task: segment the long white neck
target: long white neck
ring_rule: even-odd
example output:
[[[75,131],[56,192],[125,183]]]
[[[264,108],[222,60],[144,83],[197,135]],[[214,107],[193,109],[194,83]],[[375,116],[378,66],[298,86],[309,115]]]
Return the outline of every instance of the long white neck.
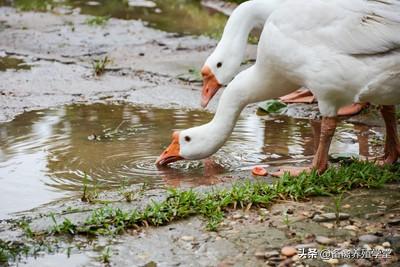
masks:
[[[291,92],[298,88],[298,85],[293,84],[279,74],[277,73],[270,72],[263,66],[256,64],[251,67],[239,73],[231,83],[227,87],[222,94],[215,114],[212,120],[208,123],[200,127],[204,133],[207,133],[213,137],[212,144],[214,152],[215,152],[224,144],[231,134],[235,126],[237,120],[241,112],[248,104],[270,99],[276,98]]]
[[[221,39],[217,47],[222,47],[226,48],[228,47],[234,51],[236,57],[240,56],[242,62],[243,58],[244,58],[247,41],[250,31],[258,25],[263,25],[274,10],[286,0],[254,0],[252,1],[248,1],[238,6],[233,12],[227,22]]]

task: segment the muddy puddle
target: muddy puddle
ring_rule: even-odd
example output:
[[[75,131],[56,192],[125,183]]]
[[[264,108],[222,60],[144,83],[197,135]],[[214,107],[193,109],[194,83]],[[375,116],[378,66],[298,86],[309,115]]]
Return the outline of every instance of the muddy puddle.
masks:
[[[199,0],[183,0],[179,1],[173,0],[156,0],[152,1],[136,0],[99,0],[95,1],[75,0],[56,1],[50,0],[0,0],[0,6],[13,6],[21,10],[48,11],[67,14],[78,11],[82,14],[97,16],[107,16],[122,19],[129,19],[142,20],[152,27],[169,32],[180,33],[178,34],[206,35],[215,37],[219,35],[222,31],[227,19],[225,15],[212,11],[204,7],[202,7]]]
[[[15,70],[28,70],[32,67],[26,63],[21,59],[13,57],[7,56],[2,56],[0,53],[0,71]]]
[[[0,181],[2,185],[2,192],[0,196],[0,218],[11,212],[26,210],[57,199],[73,195],[80,195],[84,184],[89,184],[101,190],[144,182],[153,186],[194,186],[218,183],[222,174],[249,169],[256,165],[274,166],[306,161],[314,152],[314,143],[313,134],[318,128],[314,122],[312,128],[308,120],[297,120],[289,118],[271,118],[260,116],[255,114],[240,118],[231,137],[222,149],[211,158],[201,161],[184,161],[173,164],[169,167],[157,168],[154,163],[159,154],[169,144],[172,130],[179,130],[206,123],[212,118],[212,114],[200,111],[185,111],[174,109],[147,108],[128,105],[114,105],[94,104],[92,105],[74,105],[39,111],[26,112],[11,122],[0,124]],[[375,131],[363,126],[341,125],[332,146],[331,153],[363,153],[374,152],[367,146],[368,134],[376,135]],[[361,141],[362,145],[359,149],[357,140]]]

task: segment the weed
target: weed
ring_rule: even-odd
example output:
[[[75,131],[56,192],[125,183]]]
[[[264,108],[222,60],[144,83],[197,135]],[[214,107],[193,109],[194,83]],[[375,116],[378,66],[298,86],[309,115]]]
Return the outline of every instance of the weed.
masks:
[[[342,204],[343,197],[343,193],[342,193],[333,198],[334,203],[334,207],[333,207],[336,219],[336,225],[339,225],[340,221],[340,215]]]
[[[107,66],[110,62],[108,56],[106,56],[102,59],[94,60],[92,64],[95,77],[96,76],[101,76],[105,71]]]
[[[289,218],[289,215],[287,214],[285,214],[285,217],[283,219],[283,224],[286,225],[287,228],[290,229],[291,222]]]
[[[18,224],[20,228],[24,231],[25,235],[29,238],[33,238],[35,235],[35,234],[31,228],[28,222],[24,220],[25,221],[20,221]]]
[[[15,3],[16,8],[17,8],[22,11],[46,11],[51,9],[54,3],[53,4],[53,0],[16,0]]]
[[[89,187],[88,182],[88,177],[85,173],[83,180],[83,190],[81,200],[84,202],[93,203],[98,198],[98,194],[97,185],[95,182],[91,187]]]
[[[133,191],[129,190],[127,190],[126,185],[126,180],[123,180],[121,184],[120,191],[120,193],[128,203],[132,202],[135,197],[135,195]]]
[[[110,16],[93,16],[95,17],[91,17],[86,20],[86,24],[90,25],[91,26],[103,26],[107,23],[110,18]]]
[[[110,248],[111,247],[108,247],[104,248],[102,252],[100,258],[101,256],[101,260],[104,264],[108,264],[110,263],[111,255],[112,257],[112,252]]]

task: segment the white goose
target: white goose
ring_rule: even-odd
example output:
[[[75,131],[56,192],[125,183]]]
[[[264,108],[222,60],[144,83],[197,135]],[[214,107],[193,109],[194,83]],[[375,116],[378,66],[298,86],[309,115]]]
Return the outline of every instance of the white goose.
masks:
[[[202,99],[201,103],[202,107],[206,107],[211,99],[222,86],[227,84],[232,80],[239,70],[240,66],[244,59],[248,37],[252,29],[258,26],[263,26],[268,18],[276,8],[282,4],[286,0],[253,0],[242,3],[233,11],[228,20],[224,29],[221,39],[213,52],[207,59],[202,69],[203,82]]]
[[[262,26],[275,9],[281,5],[285,0],[254,0],[242,3],[236,8],[229,18],[226,25],[221,39],[214,51],[207,59],[204,64],[201,71],[203,78],[203,84],[201,105],[204,109],[213,97],[222,86],[228,84],[239,71],[241,63],[245,56],[245,50],[248,37],[252,29],[258,26]],[[309,90],[301,89],[281,97],[282,100],[292,102],[302,102],[311,103],[315,101],[315,97],[311,94]],[[357,114],[367,105],[364,104],[354,104],[341,108],[338,112],[339,115],[345,116]]]
[[[288,0],[277,8],[271,15],[265,25],[261,36],[255,65],[240,73],[228,86],[222,95],[214,118],[208,124],[173,133],[173,142],[160,156],[156,163],[163,165],[181,159],[195,160],[205,158],[216,152],[225,142],[231,133],[241,111],[247,104],[278,97],[291,92],[302,85],[310,88],[319,101],[319,109],[323,116],[321,133],[319,146],[311,167],[321,172],[327,169],[329,146],[337,124],[337,112],[340,107],[356,102],[367,102],[382,105],[382,113],[386,126],[385,163],[392,163],[397,160],[400,154],[400,144],[397,134],[394,104],[400,104],[400,0]],[[298,174],[298,170],[291,169],[292,174]]]

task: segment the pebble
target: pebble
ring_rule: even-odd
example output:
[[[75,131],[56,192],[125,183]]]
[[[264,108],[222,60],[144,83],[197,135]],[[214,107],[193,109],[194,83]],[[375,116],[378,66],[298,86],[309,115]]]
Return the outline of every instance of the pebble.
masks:
[[[348,225],[344,227],[344,229],[354,231],[358,231],[359,230],[357,226],[353,225]]]
[[[255,257],[260,259],[264,259],[265,256],[265,252],[260,251],[256,251],[254,255]]]
[[[243,218],[243,214],[237,213],[235,214],[234,214],[232,218],[237,220],[238,219],[242,219]]]
[[[382,246],[386,248],[392,247],[390,246],[392,245],[388,242],[384,242],[383,244],[382,242]]]
[[[316,242],[323,245],[332,245],[336,242],[335,241],[327,237],[321,236],[317,236],[316,238]]]
[[[180,238],[184,241],[193,241],[194,239],[194,237],[192,236],[183,236]]]
[[[336,219],[336,214],[334,213],[325,213],[321,214],[316,214],[313,218],[314,221],[319,222],[326,222],[335,221]],[[346,220],[350,218],[350,215],[346,213],[339,213],[339,220]]]
[[[286,246],[281,249],[281,254],[288,257],[291,257],[297,254],[297,249],[294,247],[288,246]]]
[[[322,223],[323,226],[329,229],[332,229],[334,226],[334,224],[330,223]]]
[[[392,226],[400,225],[400,218],[395,218],[397,219],[392,219],[388,221],[388,224]]]
[[[346,204],[342,206],[344,207],[343,208],[347,209],[351,207],[351,205],[350,204]]]
[[[268,251],[264,253],[264,257],[267,259],[274,257],[279,257],[280,253],[278,251],[274,250],[275,251]]]
[[[369,243],[374,243],[378,242],[379,238],[375,235],[368,234],[366,235],[359,236],[359,241],[364,243],[371,244]]]

